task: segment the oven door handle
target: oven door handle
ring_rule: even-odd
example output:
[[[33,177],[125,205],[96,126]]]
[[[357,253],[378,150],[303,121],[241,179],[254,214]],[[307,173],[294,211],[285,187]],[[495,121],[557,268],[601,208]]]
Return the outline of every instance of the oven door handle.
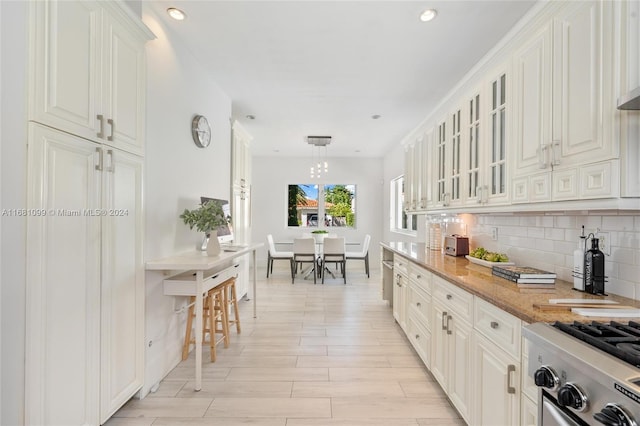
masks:
[[[516,369],[516,366],[510,363],[507,367],[507,393],[510,394],[515,394],[517,389],[513,386],[511,384],[512,373],[515,373]]]

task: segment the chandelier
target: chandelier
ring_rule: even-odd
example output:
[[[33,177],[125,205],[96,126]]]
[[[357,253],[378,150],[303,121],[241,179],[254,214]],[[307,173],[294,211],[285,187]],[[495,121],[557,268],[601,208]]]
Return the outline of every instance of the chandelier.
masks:
[[[327,145],[331,143],[331,136],[307,136],[307,143],[311,145],[312,155],[312,162],[310,168],[310,178],[321,178],[322,175],[328,173],[327,149]]]

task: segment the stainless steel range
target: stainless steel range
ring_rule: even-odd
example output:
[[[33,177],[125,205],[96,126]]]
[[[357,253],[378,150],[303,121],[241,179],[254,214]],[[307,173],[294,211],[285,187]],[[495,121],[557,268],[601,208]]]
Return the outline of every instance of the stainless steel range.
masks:
[[[529,341],[529,365],[528,372],[539,388],[539,425],[599,425],[639,426],[640,418],[640,323],[633,322],[625,323],[614,322],[606,323],[596,321],[588,323],[556,323],[552,324],[536,323],[525,327],[524,335]]]

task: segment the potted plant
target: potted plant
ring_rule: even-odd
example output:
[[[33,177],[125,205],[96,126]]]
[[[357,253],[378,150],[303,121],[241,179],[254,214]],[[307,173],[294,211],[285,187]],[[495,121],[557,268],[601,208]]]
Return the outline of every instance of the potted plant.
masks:
[[[209,201],[192,210],[185,209],[183,213],[179,216],[190,229],[196,228],[196,230],[205,234],[201,249],[204,250],[206,249],[208,254],[214,256],[219,255],[220,251],[220,246],[217,237],[217,228],[230,222],[230,217],[226,216],[221,205],[214,201]]]
[[[319,243],[323,241],[323,240],[329,232],[328,231],[323,229],[318,229],[320,230],[315,230],[311,232],[311,233],[316,241]]]

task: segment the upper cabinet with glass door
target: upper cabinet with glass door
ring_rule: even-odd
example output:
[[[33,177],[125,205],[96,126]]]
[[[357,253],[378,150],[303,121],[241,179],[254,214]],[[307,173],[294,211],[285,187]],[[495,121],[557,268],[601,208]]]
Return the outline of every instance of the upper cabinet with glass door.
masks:
[[[508,179],[507,150],[510,137],[510,78],[506,64],[495,72],[489,82],[488,116],[487,145],[483,148],[487,155],[484,165],[486,173],[483,177],[478,196],[482,204],[501,204],[509,202],[509,193],[507,185]]]
[[[462,144],[462,113],[460,108],[457,108],[443,120],[439,122],[435,132],[436,133],[435,154],[435,174],[434,179],[436,188],[433,203],[433,208],[446,208],[455,207],[461,205],[462,199],[462,187],[463,189],[461,168],[462,160],[461,156]]]

